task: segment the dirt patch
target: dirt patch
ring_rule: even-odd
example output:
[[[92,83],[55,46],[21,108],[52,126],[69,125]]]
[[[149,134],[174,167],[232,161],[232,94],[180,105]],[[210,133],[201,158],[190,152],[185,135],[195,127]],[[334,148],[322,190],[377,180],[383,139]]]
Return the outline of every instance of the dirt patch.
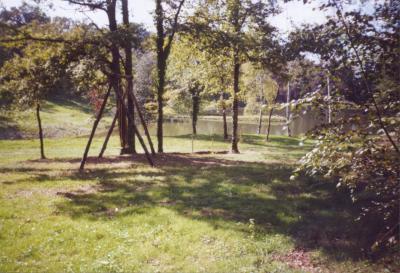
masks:
[[[56,195],[63,196],[67,198],[72,199],[78,196],[86,195],[91,194],[97,193],[100,189],[98,185],[85,185],[87,186],[83,186],[75,190],[71,191],[58,191],[57,190]]]
[[[18,197],[29,198],[37,194],[48,196],[55,196],[60,189],[35,189],[31,190],[23,190],[17,191],[14,195],[13,193],[13,197]]]
[[[290,267],[294,269],[298,269],[311,273],[321,273],[326,272],[313,263],[310,253],[303,249],[296,249],[284,255],[275,255],[274,258],[276,260],[282,262],[286,264]]]

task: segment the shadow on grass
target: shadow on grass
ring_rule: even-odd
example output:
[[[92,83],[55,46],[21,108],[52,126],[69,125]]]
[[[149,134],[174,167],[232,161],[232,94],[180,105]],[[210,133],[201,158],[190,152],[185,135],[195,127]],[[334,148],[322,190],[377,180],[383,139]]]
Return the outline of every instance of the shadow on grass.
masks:
[[[160,207],[167,207],[185,217],[207,222],[217,229],[231,229],[246,233],[249,219],[254,219],[258,230],[257,236],[261,239],[267,234],[282,234],[290,236],[299,248],[310,249],[319,249],[338,260],[358,257],[360,247],[359,232],[354,226],[350,202],[327,183],[316,184],[303,178],[296,181],[289,181],[292,169],[286,165],[234,161],[206,156],[183,154],[166,154],[155,157],[157,168],[146,167],[144,156],[140,155],[134,156],[132,167],[118,167],[113,163],[132,162],[132,157],[118,157],[99,160],[93,158],[89,159],[88,170],[82,173],[74,171],[65,173],[61,179],[95,182],[80,190],[59,192],[58,195],[64,197],[58,201],[54,214],[63,214],[75,218],[85,218],[95,221],[113,221],[121,217],[147,213],[152,209]],[[79,159],[60,159],[53,162],[66,162],[78,164]],[[90,163],[100,163],[107,168],[98,169]],[[43,179],[58,179],[50,174]],[[237,221],[245,225],[236,225]]]
[[[23,134],[17,123],[11,118],[0,114],[0,139],[21,139]]]
[[[13,172],[29,173],[30,177],[13,183],[66,180],[92,182],[77,190],[64,189],[56,194],[62,198],[57,200],[55,214],[62,214],[74,218],[83,218],[95,221],[112,221],[137,214],[144,214],[155,208],[166,207],[177,212],[184,217],[206,222],[218,229],[229,229],[249,233],[247,226],[249,219],[254,219],[257,227],[257,238],[263,239],[266,234],[282,234],[292,237],[298,248],[309,249],[320,249],[334,259],[340,260],[359,257],[362,232],[356,228],[353,221],[354,217],[349,200],[328,183],[318,183],[302,178],[296,181],[290,181],[292,167],[284,164],[236,161],[204,155],[196,155],[175,153],[158,155],[154,158],[157,168],[148,167],[144,155],[110,157],[102,159],[89,158],[86,172],[77,172],[80,158],[26,161],[20,168],[1,168],[0,173]],[[63,166],[63,162],[70,164],[67,169],[58,169],[53,166]],[[238,221],[245,225],[237,225]]]
[[[300,150],[306,149],[312,146],[310,143],[304,143],[302,147],[299,144],[301,139],[296,138],[292,138],[276,136],[270,136],[270,140],[267,142],[264,135],[250,135],[246,134],[241,136],[240,142],[245,144],[257,146],[270,147],[278,148],[281,147],[287,149],[287,148],[294,149],[302,149]],[[225,142],[230,142],[230,137],[228,140],[224,140],[222,135],[217,134],[209,135],[200,135],[193,136],[195,140],[208,141]],[[174,136],[174,138],[192,139],[191,133],[186,135]]]
[[[61,106],[64,108],[71,109],[83,112],[87,114],[93,114],[93,110],[90,106],[90,105],[88,101],[81,98],[70,96],[72,97],[63,97],[55,96],[48,100],[56,105],[50,104],[46,104],[46,107],[42,109],[42,111],[47,112],[54,112],[55,105]]]

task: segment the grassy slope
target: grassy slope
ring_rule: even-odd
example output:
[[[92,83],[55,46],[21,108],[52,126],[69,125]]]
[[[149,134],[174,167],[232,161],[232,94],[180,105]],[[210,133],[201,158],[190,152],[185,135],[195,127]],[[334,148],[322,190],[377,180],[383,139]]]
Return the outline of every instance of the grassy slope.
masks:
[[[301,147],[297,139],[274,136],[269,144],[260,137],[248,134],[241,142],[242,155],[213,154],[209,155],[170,154],[156,157],[157,168],[149,168],[141,155],[132,162],[129,157],[118,157],[117,137],[113,137],[105,160],[95,163],[93,158],[84,173],[76,172],[86,138],[46,139],[47,155],[51,160],[37,161],[38,149],[36,140],[0,140],[0,272],[24,271],[47,272],[77,271],[82,272],[131,272],[135,271],[168,272],[320,272],[383,272],[384,267],[355,259],[355,239],[358,232],[353,225],[348,202],[327,185],[305,180],[288,181],[297,159],[310,148],[310,142]],[[225,150],[230,146],[218,137],[199,136],[194,143],[195,150]],[[191,139],[186,136],[166,138],[166,151],[171,152],[191,152]],[[99,150],[101,139],[95,139],[92,156]]]
[[[66,100],[56,98],[51,101],[45,102],[42,106],[41,116],[44,129],[45,136],[50,137],[57,137],[88,134],[94,119],[93,111],[87,102],[74,99]],[[18,139],[22,137],[37,137],[37,126],[36,113],[33,109],[29,109],[21,112],[17,112],[12,115],[8,112],[0,111],[0,139],[10,139],[8,138]],[[112,116],[111,118],[107,113],[100,124],[99,130],[103,131],[106,130],[106,125],[111,123]]]

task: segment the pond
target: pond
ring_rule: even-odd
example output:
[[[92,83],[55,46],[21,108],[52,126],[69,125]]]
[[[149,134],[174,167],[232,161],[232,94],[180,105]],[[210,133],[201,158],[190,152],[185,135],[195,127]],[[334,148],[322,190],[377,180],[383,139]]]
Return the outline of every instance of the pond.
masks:
[[[325,119],[318,116],[310,112],[293,119],[290,125],[291,134],[294,136],[304,134],[318,125]],[[192,128],[191,121],[188,117],[187,119],[166,119],[164,123],[164,136],[174,136],[192,134]],[[205,120],[200,118],[197,124],[197,130],[198,134],[210,135],[215,134],[223,135],[223,122],[221,117],[220,119],[210,120]],[[239,134],[256,134],[258,127],[257,123],[240,122],[241,118],[239,115]],[[285,122],[273,122],[271,125],[270,135],[287,135],[288,131]],[[156,134],[156,124],[152,123],[149,129],[151,134]],[[261,133],[266,135],[267,125],[266,120],[262,125]],[[228,133],[231,134],[232,126],[232,122],[228,120]]]

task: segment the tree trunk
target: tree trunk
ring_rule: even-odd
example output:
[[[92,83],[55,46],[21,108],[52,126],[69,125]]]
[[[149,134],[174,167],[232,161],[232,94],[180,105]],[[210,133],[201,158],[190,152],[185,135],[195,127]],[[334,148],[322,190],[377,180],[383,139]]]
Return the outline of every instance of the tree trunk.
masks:
[[[104,110],[107,103],[107,101],[111,91],[111,86],[110,86],[104,98],[100,109],[97,115],[94,123],[92,129],[90,136],[85,149],[83,157],[81,161],[80,168],[80,170],[83,170],[87,160],[88,154],[93,138],[99,122],[102,116]]]
[[[163,153],[163,99],[164,89],[165,75],[165,71],[163,67],[163,63],[158,69],[159,73],[158,85],[157,96],[158,110],[157,131],[158,151],[159,153]]]
[[[121,93],[120,88],[120,69],[119,58],[120,60],[119,50],[117,44],[113,43],[112,42],[111,47],[112,62],[110,67],[112,72],[110,76],[110,82],[115,92],[117,97],[117,102],[121,103],[121,109],[127,113],[127,117],[130,121],[133,127],[134,132],[135,132],[140,143],[145,153],[146,158],[151,166],[155,166],[154,165],[153,161],[141,136],[138,131],[133,119],[131,113],[127,112],[127,107],[124,101],[124,97]],[[107,14],[109,19],[109,27],[111,32],[117,31],[117,23],[115,15],[116,1],[114,0],[108,4]]]
[[[258,128],[257,133],[258,135],[261,134],[262,123],[263,109],[263,97],[261,100],[260,106],[259,117]]]
[[[118,117],[118,113],[116,113],[113,120],[111,125],[107,134],[104,142],[100,152],[98,158],[102,158],[107,147],[108,143],[113,131]]]
[[[40,147],[41,159],[45,159],[44,146],[43,132],[42,127],[41,119],[40,114],[40,105],[41,104],[37,103],[36,108],[36,114],[38,125],[38,130],[40,143]]]
[[[238,51],[236,51],[234,57],[234,61],[233,82],[233,86],[234,90],[233,97],[233,107],[232,105],[233,114],[232,141],[231,152],[234,153],[239,153],[238,144],[239,139],[238,136],[238,110],[239,105],[238,94],[240,90],[239,89],[239,81],[240,65],[239,60]]]
[[[123,94],[121,100],[117,100],[118,123],[119,127],[119,131],[121,146],[121,154],[124,154],[128,149],[128,129],[128,120],[127,115],[128,109],[124,107],[124,102],[127,94]],[[111,45],[112,63],[110,67],[112,76],[110,78],[110,83],[115,92],[123,93],[121,87],[121,81],[120,77],[121,73],[119,61],[120,56],[119,51],[119,46],[114,38]],[[109,28],[111,33],[114,33],[118,31],[116,16],[116,0],[109,0],[107,6],[107,14],[109,22]]]
[[[221,92],[220,100],[222,109],[222,114],[223,122],[224,140],[227,140],[228,138],[227,117],[226,119],[226,106],[224,100],[224,94],[225,93]]]
[[[156,0],[156,17],[157,39],[157,65],[158,81],[157,92],[158,112],[157,129],[158,151],[159,153],[163,153],[163,100],[165,79],[165,75],[166,63],[164,51],[164,37],[163,12],[161,2],[161,0]]]
[[[269,141],[270,130],[271,124],[271,120],[274,109],[273,105],[272,107],[271,105],[271,109],[269,113],[268,122],[267,132],[266,141]]]
[[[151,156],[150,155],[142,137],[141,136],[134,122],[133,121],[132,115],[128,112],[128,116],[127,116],[133,126],[134,132],[135,132],[140,143],[144,151],[146,158],[148,162],[151,166],[154,166],[154,163]],[[118,88],[113,89],[115,90],[117,98],[117,100],[121,101],[124,109],[125,109],[126,111],[127,107],[123,101],[123,97],[118,89]]]
[[[197,91],[194,91],[192,94],[192,129],[193,135],[196,135],[197,133],[197,124],[199,109],[200,100],[199,95]]]
[[[127,120],[126,118],[127,114],[123,107],[122,102],[117,101],[118,122],[118,127],[120,139],[121,150],[121,154],[124,154],[127,147]],[[120,83],[119,80],[117,84],[119,85],[118,89],[120,89]]]
[[[224,135],[224,140],[228,140],[228,128],[227,123],[226,108],[224,108],[223,111],[222,115],[223,119]]]
[[[132,53],[132,42],[129,38],[124,41],[125,63],[125,68],[126,82],[127,84],[125,92],[129,94],[133,92],[133,76]],[[124,152],[127,154],[136,153],[135,144],[135,133],[133,130],[133,126],[129,120],[127,122],[127,132],[126,137],[127,137],[126,141],[127,148]],[[128,0],[121,0],[122,4],[122,9],[123,23],[125,28],[129,29],[130,26],[129,17]],[[129,113],[131,113],[134,123],[134,104],[132,98],[128,95],[127,105]]]

